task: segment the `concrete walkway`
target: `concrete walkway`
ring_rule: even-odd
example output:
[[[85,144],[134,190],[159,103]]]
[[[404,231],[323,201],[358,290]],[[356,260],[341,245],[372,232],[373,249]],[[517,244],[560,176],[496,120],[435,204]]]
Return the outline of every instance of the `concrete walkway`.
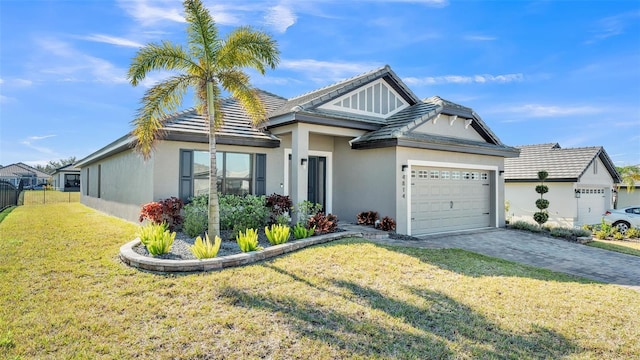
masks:
[[[479,231],[452,234],[423,236],[418,240],[372,239],[371,241],[384,244],[433,249],[442,248],[458,248],[486,255],[578,276],[607,283],[615,284],[631,288],[640,292],[640,257],[605,250],[565,241],[523,231],[504,229],[488,229]]]

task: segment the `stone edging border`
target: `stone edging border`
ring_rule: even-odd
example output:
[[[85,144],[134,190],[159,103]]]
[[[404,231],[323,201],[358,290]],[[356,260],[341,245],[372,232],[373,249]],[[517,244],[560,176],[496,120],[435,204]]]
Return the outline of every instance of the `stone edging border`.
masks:
[[[362,237],[362,233],[350,231],[322,235],[294,241],[278,245],[270,246],[262,250],[219,257],[208,259],[199,260],[195,259],[187,260],[162,259],[144,256],[137,253],[132,248],[139,244],[140,240],[136,239],[125,244],[120,248],[120,259],[129,266],[140,269],[156,272],[195,272],[210,271],[250,264],[259,261],[271,258],[310,246],[324,243],[343,238],[352,237]]]

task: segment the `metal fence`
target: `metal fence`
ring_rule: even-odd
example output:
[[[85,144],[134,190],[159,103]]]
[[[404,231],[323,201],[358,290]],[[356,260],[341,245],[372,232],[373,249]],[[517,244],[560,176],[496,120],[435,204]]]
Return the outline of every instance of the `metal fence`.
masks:
[[[12,184],[6,181],[0,181],[0,211],[6,208],[11,206],[15,206],[18,204],[19,192],[17,188]]]
[[[59,203],[63,203],[80,202],[80,192],[63,192],[55,190],[48,190],[26,190],[22,192],[21,197],[22,198],[21,205],[35,205],[42,204]]]

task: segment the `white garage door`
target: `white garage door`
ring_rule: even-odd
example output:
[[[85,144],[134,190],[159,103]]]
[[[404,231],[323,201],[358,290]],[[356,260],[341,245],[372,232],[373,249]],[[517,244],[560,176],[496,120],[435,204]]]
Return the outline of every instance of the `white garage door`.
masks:
[[[580,198],[577,199],[578,203],[578,225],[582,225],[587,224],[592,225],[601,223],[603,215],[606,210],[606,202],[605,193],[606,189],[602,188],[580,188]]]
[[[491,183],[489,172],[484,170],[441,168],[413,166],[411,174],[411,233],[415,235],[489,227],[490,223],[491,203]]]

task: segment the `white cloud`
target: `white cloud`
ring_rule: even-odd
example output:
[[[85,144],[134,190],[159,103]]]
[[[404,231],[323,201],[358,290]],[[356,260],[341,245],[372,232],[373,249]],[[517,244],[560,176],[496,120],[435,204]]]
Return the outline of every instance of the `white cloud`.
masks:
[[[41,140],[57,136],[55,135],[51,134],[53,135],[34,136],[31,136],[26,139],[34,141]]]
[[[56,153],[53,150],[47,147],[39,146],[33,143],[48,138],[54,137],[57,135],[45,135],[43,136],[31,136],[21,142],[21,144],[25,145],[28,147],[41,153],[47,154],[51,155]]]
[[[539,118],[540,117],[563,117],[578,116],[598,114],[603,112],[603,108],[588,106],[575,106],[565,105],[561,106],[553,105],[529,104],[522,105],[514,106],[496,109],[492,112],[498,112],[518,114],[524,117],[530,118],[533,117]]]
[[[463,37],[464,40],[471,41],[493,41],[497,39],[496,37],[483,35],[467,35]]]
[[[273,28],[280,33],[284,33],[291,26],[296,23],[297,17],[290,8],[283,5],[277,5],[268,9],[266,14],[264,18],[267,25]]]
[[[139,48],[144,45],[135,41],[123,38],[106,35],[98,34],[93,34],[82,38],[86,40],[121,46],[128,47]]]
[[[486,74],[469,76],[457,75],[449,75],[433,77],[424,77],[420,78],[412,77],[406,77],[402,79],[409,85],[426,85],[449,84],[458,84],[481,83],[502,83],[519,82],[524,80],[524,75],[520,73],[512,74],[492,75]]]
[[[55,80],[69,82],[90,82],[113,83],[126,83],[126,69],[119,68],[106,60],[85,54],[75,49],[65,42],[55,39],[47,38],[38,40],[38,45],[46,54],[46,60],[42,60],[42,64],[39,68],[40,73],[47,75],[53,76]]]
[[[628,26],[638,22],[638,18],[640,18],[640,11],[633,11],[604,18],[598,21],[597,28],[594,32],[596,33],[592,39],[585,41],[588,44],[611,37],[623,34]]]
[[[16,99],[12,97],[9,97],[4,95],[0,95],[0,103],[5,104],[11,103],[16,101]]]
[[[119,0],[118,2],[121,7],[142,26],[149,26],[161,22],[168,21],[182,23],[186,21],[182,13],[182,3],[177,1],[157,0],[152,1],[148,0]]]
[[[369,71],[381,66],[380,64],[370,63],[333,62],[327,61],[320,61],[312,59],[301,59],[297,60],[282,60],[278,67],[280,69],[286,69],[301,73],[315,82],[320,83],[327,83],[327,80],[332,81],[337,81]]]

